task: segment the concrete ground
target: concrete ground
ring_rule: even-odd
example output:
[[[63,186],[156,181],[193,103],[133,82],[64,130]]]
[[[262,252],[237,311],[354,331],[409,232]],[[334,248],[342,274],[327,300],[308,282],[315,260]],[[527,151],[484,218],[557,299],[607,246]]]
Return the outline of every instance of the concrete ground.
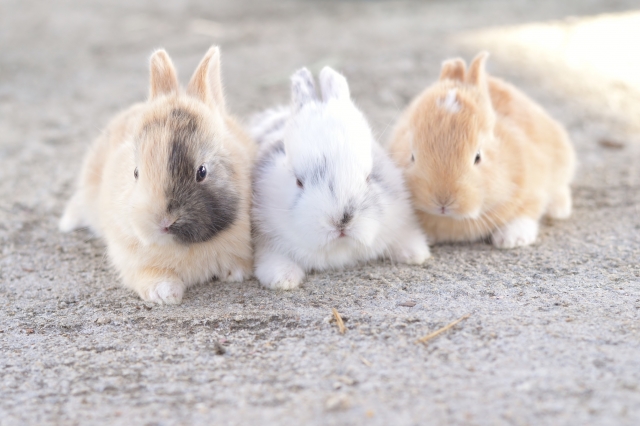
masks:
[[[380,424],[502,424],[531,425],[640,424],[640,97],[638,41],[627,33],[640,29],[635,0],[443,1],[406,2],[270,1],[67,1],[1,0],[0,15],[0,425],[49,424]],[[86,147],[115,112],[147,96],[147,56],[161,45],[173,56],[184,82],[210,44],[220,44],[229,106],[241,117],[288,99],[288,74],[305,64],[316,70],[329,63],[347,74],[352,92],[384,142],[397,115],[414,95],[437,77],[441,60],[459,54],[468,59],[480,49],[491,50],[490,71],[519,85],[568,127],[581,163],[575,182],[575,213],[568,222],[545,222],[535,246],[501,252],[484,243],[435,246],[432,259],[420,268],[380,262],[345,271],[313,274],[300,289],[286,292],[265,291],[254,280],[238,285],[213,282],[188,291],[181,306],[151,306],[120,286],[104,255],[104,245],[85,231],[62,236],[55,225],[70,194]],[[466,314],[471,317],[427,344],[416,344],[416,339]],[[343,336],[329,320],[333,307],[345,316],[347,331]]]

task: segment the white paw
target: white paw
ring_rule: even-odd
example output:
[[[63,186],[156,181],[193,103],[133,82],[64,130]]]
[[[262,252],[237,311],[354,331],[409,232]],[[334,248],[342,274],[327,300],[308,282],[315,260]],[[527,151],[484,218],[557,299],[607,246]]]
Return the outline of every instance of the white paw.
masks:
[[[397,248],[395,251],[394,256],[397,261],[402,263],[419,265],[425,262],[430,256],[430,251],[425,239],[421,240],[413,244],[413,246]]]
[[[492,240],[493,244],[496,248],[505,249],[529,245],[536,241],[538,230],[538,222],[529,218],[521,217],[510,222],[502,227],[495,230],[492,235]]]
[[[287,258],[275,255],[267,255],[256,260],[256,266],[255,275],[263,286],[272,289],[285,289],[285,290],[297,288],[301,283],[305,276],[305,271],[292,261]]]
[[[300,285],[305,275],[304,271],[294,271],[293,270],[286,272],[280,276],[275,277],[272,281],[268,282],[261,282],[265,287],[276,290],[277,289],[288,290],[296,288]]]
[[[396,242],[390,248],[390,256],[392,260],[402,263],[418,265],[424,263],[430,256],[430,252],[427,239],[416,221],[412,221],[403,228],[399,230],[393,237]]]
[[[150,289],[148,293],[148,300],[161,304],[179,304],[181,303],[185,288],[183,283],[179,282],[166,281],[162,281]]]
[[[222,274],[218,277],[220,281],[225,282],[242,282],[250,276],[250,273],[246,269],[241,267],[238,267],[226,272]]]

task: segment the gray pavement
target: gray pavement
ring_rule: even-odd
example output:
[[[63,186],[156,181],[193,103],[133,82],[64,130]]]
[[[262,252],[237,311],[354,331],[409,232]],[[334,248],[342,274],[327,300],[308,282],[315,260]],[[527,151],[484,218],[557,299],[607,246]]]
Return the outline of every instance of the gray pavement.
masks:
[[[640,424],[640,85],[613,74],[619,69],[640,69],[637,40],[625,39],[631,55],[617,54],[621,44],[604,45],[596,66],[618,59],[627,64],[606,72],[580,66],[580,47],[571,55],[548,51],[579,42],[591,17],[600,15],[616,29],[638,3],[633,1],[429,1],[419,2],[257,1],[66,1],[0,0],[0,425],[47,424],[361,424],[392,425],[445,424],[585,425]],[[166,47],[185,81],[210,44],[221,44],[228,105],[241,117],[288,99],[288,74],[304,64],[315,70],[328,63],[347,74],[354,95],[383,142],[400,111],[414,95],[437,77],[441,60],[460,54],[468,59],[480,48],[492,51],[488,69],[521,87],[568,127],[581,163],[575,183],[575,213],[568,222],[545,222],[535,246],[501,252],[484,243],[435,246],[432,258],[422,268],[379,262],[345,271],[313,274],[301,288],[286,292],[267,291],[252,280],[241,285],[215,282],[188,290],[180,306],[147,305],[121,286],[105,259],[103,243],[84,231],[61,235],[55,225],[72,188],[86,147],[115,112],[147,96],[147,57],[155,47]],[[423,346],[414,340],[469,312],[470,318]],[[329,320],[332,307],[344,314],[347,330],[343,336]]]

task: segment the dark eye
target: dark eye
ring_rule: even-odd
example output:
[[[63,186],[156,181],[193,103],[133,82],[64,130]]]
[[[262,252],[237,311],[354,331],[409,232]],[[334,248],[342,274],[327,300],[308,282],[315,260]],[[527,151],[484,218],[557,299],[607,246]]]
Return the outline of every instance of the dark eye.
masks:
[[[300,179],[296,179],[296,183],[299,188],[303,188],[303,184],[301,180]]]
[[[205,178],[207,175],[207,168],[205,165],[201,165],[198,169],[196,175],[196,181],[198,182],[202,182]]]
[[[134,177],[137,181],[138,177],[138,170],[137,166],[134,170]]]
[[[479,164],[481,160],[481,156],[480,152],[478,152],[475,157],[474,163],[475,165]]]
[[[411,162],[415,162],[415,158],[413,152],[411,155]]]

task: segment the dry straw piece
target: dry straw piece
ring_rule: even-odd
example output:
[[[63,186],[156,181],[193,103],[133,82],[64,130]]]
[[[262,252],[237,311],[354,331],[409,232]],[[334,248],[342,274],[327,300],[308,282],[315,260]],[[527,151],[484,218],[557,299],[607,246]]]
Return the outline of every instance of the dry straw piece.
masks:
[[[462,321],[470,317],[470,314],[466,314],[458,319],[443,327],[417,340],[416,343],[425,343],[434,338],[453,327]]]
[[[346,330],[346,328],[343,321],[341,316],[338,311],[334,308],[332,308],[332,312],[335,318],[340,334],[344,334]]]

